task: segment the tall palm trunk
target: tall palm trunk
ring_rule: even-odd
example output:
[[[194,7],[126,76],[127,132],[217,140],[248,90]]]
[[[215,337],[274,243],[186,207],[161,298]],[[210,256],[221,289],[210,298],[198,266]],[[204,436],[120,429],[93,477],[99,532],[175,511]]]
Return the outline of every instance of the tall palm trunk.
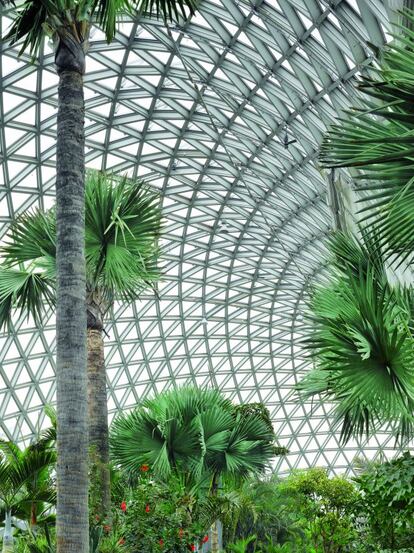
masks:
[[[2,553],[13,553],[14,549],[14,541],[12,531],[11,516],[11,512],[7,508],[5,515],[5,525],[3,538]]]
[[[76,30],[64,29],[56,45],[55,60],[59,76],[57,130],[56,220],[57,228],[57,305],[56,309],[57,351],[56,373],[57,393],[57,553],[87,553],[89,548],[88,515],[88,439],[87,414],[86,341],[86,306],[85,302],[86,288],[84,240],[84,114],[83,75],[85,67],[84,45]]]
[[[92,301],[88,301],[87,317],[88,337],[88,361],[87,365],[88,379],[89,438],[89,442],[91,461],[91,487],[93,494],[94,507],[101,520],[110,518],[110,486],[109,453],[108,418],[105,363],[104,362],[103,317],[98,306]]]

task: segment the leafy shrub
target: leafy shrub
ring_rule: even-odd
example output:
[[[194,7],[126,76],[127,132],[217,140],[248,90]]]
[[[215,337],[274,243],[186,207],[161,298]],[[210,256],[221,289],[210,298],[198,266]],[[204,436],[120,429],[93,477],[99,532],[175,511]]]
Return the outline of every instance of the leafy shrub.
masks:
[[[394,552],[405,549],[409,551],[414,542],[414,457],[407,452],[399,458],[388,462],[373,466],[360,476],[356,480],[363,494],[360,504],[361,514],[365,516],[367,521],[366,533],[373,546]]]

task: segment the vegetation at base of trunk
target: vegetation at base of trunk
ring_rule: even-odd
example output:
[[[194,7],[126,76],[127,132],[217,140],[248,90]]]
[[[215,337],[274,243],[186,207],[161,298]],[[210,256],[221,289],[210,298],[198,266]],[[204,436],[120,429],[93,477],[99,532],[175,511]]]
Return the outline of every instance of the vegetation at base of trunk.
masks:
[[[373,462],[363,464],[355,459],[354,467],[360,475],[350,480],[342,476],[328,476],[327,469],[319,468],[293,471],[288,477],[267,476],[258,471],[252,471],[241,480],[224,473],[214,486],[208,477],[196,482],[191,480],[182,462],[166,474],[146,463],[139,465],[137,472],[112,466],[112,505],[111,522],[101,520],[97,512],[90,512],[90,553],[135,553],[142,550],[148,553],[184,553],[202,548],[203,544],[212,544],[213,537],[212,526],[214,521],[222,520],[224,549],[228,553],[243,551],[247,553],[365,553],[408,551],[414,537],[413,508],[414,463],[412,455],[407,453],[397,459],[383,463]],[[22,458],[40,459],[39,454],[54,455],[55,428],[45,430],[30,447],[22,451],[9,441],[1,443],[2,459],[0,465],[1,493],[10,485],[4,483],[5,465],[17,462],[19,478],[25,473],[30,474],[13,499],[13,520],[15,531],[13,543],[3,542],[3,551],[17,553],[56,553],[53,511],[46,517],[39,517],[35,527],[30,527],[31,505],[40,498],[39,490],[45,487],[37,483],[45,481],[53,493],[53,482],[48,475],[53,466],[30,463],[30,471],[26,471]],[[194,399],[199,408],[213,396],[205,395]],[[187,416],[191,413],[190,395],[184,395],[183,405],[187,406]],[[231,403],[221,400],[229,408]],[[218,493],[210,493],[212,486]],[[40,477],[43,470],[47,478]]]
[[[33,530],[43,526],[53,520],[49,510],[56,504],[56,493],[53,485],[52,474],[56,461],[56,454],[54,449],[48,441],[43,438],[22,450],[13,442],[0,440],[0,521],[5,521],[5,533],[3,539],[3,553],[14,551],[13,520],[23,521],[26,528]]]

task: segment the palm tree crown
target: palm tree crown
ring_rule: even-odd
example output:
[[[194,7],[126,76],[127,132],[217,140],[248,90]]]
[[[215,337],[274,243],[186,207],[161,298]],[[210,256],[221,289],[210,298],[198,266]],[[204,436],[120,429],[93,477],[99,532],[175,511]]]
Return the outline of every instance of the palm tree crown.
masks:
[[[304,342],[314,358],[315,368],[299,383],[299,390],[309,396],[321,393],[322,399],[336,402],[336,420],[342,423],[342,438],[345,442],[352,436],[359,438],[365,433],[370,434],[387,423],[399,438],[410,438],[414,429],[414,383],[413,290],[409,287],[390,283],[381,253],[375,245],[376,239],[370,234],[362,233],[362,241],[338,232],[331,240],[330,247],[332,254],[329,284],[316,286],[311,300],[309,317],[313,327],[311,337]]]
[[[378,66],[370,67],[369,76],[362,76],[359,86],[362,93],[359,106],[346,112],[346,116],[330,129],[322,145],[320,159],[323,165],[331,167],[354,167],[360,170],[356,178],[359,183],[358,190],[365,191],[360,200],[364,205],[361,216],[375,229],[377,239],[386,255],[399,254],[399,263],[405,260],[411,260],[414,249],[414,158],[414,106],[412,100],[414,93],[414,31],[405,25],[399,34],[378,53]],[[414,24],[414,11],[404,11],[404,16],[410,25]]]
[[[37,55],[45,32],[58,42],[67,40],[69,34],[78,44],[82,44],[86,41],[90,24],[95,22],[104,29],[108,43],[112,41],[115,33],[117,19],[121,13],[153,15],[166,21],[177,19],[181,16],[185,19],[194,13],[198,4],[197,0],[126,0],[61,0],[57,1],[43,0],[26,0],[22,5],[17,7],[14,21],[5,38],[13,44],[24,38],[21,53],[28,48],[32,55]],[[14,5],[14,0],[0,0],[0,6]]]
[[[153,284],[159,277],[157,266],[158,249],[157,244],[160,228],[160,212],[157,195],[141,181],[132,181],[125,177],[109,176],[103,173],[91,172],[87,175],[85,219],[85,250],[87,269],[87,285],[88,305],[93,301],[106,312],[115,299],[131,301],[137,298],[144,287]],[[23,215],[12,225],[1,251],[3,258],[0,268],[0,325],[10,325],[12,310],[17,307],[24,313],[30,313],[38,324],[42,315],[45,302],[53,307],[55,303],[56,263],[56,228],[55,209],[46,212],[34,211]]]
[[[204,390],[189,387],[176,389],[159,395],[152,399],[146,399],[134,412],[114,420],[111,444],[113,456],[116,462],[130,471],[137,471],[142,464],[149,464],[158,476],[162,478],[179,468],[197,482],[206,477],[210,479],[222,476],[228,476],[234,478],[243,478],[256,471],[262,472],[273,455],[274,433],[258,414],[246,416],[237,412],[233,405],[216,390]]]

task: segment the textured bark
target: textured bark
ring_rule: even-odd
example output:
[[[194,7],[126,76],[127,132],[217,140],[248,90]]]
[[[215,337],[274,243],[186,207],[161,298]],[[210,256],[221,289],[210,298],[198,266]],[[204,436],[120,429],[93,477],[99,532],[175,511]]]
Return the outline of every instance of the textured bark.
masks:
[[[211,553],[217,553],[220,551],[219,544],[219,538],[218,521],[215,521],[211,528]],[[213,497],[216,497],[218,494],[219,478],[218,474],[214,474],[212,479],[211,490],[210,492]]]
[[[110,483],[109,460],[108,414],[107,403],[106,376],[104,357],[103,327],[102,316],[95,304],[88,303],[87,315],[88,325],[88,401],[89,423],[89,442],[91,458],[91,480],[90,484],[93,491],[93,498],[96,510],[96,514],[100,516],[101,520],[110,518]]]
[[[87,405],[86,344],[86,287],[84,241],[84,113],[83,80],[80,72],[67,70],[58,64],[59,81],[58,100],[56,207],[57,227],[57,301],[56,316],[57,338],[57,364],[56,368],[57,396],[57,553],[87,553],[89,549],[88,514],[88,438]]]
[[[218,553],[219,551],[219,540],[218,525],[217,521],[215,521],[211,529],[211,552],[214,553]]]

